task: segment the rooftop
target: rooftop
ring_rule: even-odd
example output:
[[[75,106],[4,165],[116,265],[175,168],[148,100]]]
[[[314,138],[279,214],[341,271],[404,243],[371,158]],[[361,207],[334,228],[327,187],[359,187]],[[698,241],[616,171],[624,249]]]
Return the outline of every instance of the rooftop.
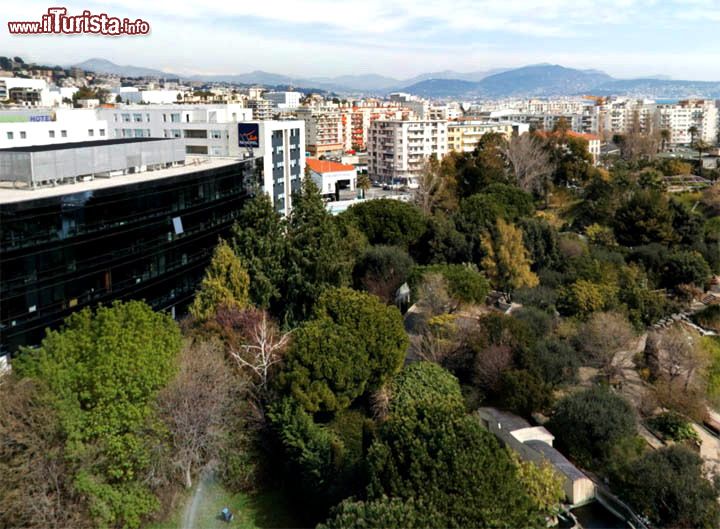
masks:
[[[193,157],[188,157],[185,164],[168,168],[131,174],[120,175],[107,178],[96,178],[92,180],[33,189],[27,188],[20,189],[0,186],[0,204],[16,203],[28,200],[34,200],[102,189],[178,176],[188,173],[224,167],[245,161],[238,158],[227,158],[215,157],[211,158]]]
[[[313,158],[307,158],[306,161],[307,166],[313,171],[319,174],[337,172],[354,171],[355,167],[352,165],[343,164],[335,162]]]
[[[501,411],[495,408],[488,407],[480,408],[480,411],[492,417],[497,422],[501,424],[503,429],[509,432],[531,428],[530,423],[518,416],[511,413]]]
[[[35,145],[19,147],[15,147],[0,149],[0,153],[5,152],[13,152],[24,153],[56,151],[71,149],[91,147],[98,147],[112,145],[123,144],[155,142],[160,141],[168,141],[164,138],[121,138],[117,139],[107,139],[91,141],[74,142],[70,142],[51,144]]]
[[[542,441],[536,440],[532,440],[525,443],[536,451],[542,454],[545,459],[558,471],[569,478],[573,481],[585,478],[587,479],[587,476],[579,470],[564,456],[556,449]]]

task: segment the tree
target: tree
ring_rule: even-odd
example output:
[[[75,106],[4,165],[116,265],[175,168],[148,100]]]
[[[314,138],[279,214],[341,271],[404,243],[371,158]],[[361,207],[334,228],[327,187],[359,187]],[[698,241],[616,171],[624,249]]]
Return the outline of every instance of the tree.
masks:
[[[539,137],[529,133],[511,137],[504,152],[506,158],[514,175],[516,184],[525,191],[533,193],[544,197],[547,205],[549,195],[550,179],[555,169],[547,149]]]
[[[178,327],[169,316],[154,312],[142,302],[130,301],[97,308],[95,312],[85,309],[70,316],[60,330],[50,330],[37,349],[24,351],[12,365],[20,376],[33,378],[46,385],[52,397],[52,405],[58,412],[63,433],[70,441],[66,446],[66,457],[79,463],[74,475],[74,486],[77,492],[87,498],[90,514],[98,525],[124,525],[138,527],[143,516],[157,508],[158,502],[148,485],[151,481],[147,476],[151,468],[151,449],[158,444],[152,425],[152,404],[159,390],[171,379],[174,369],[174,360],[181,347],[181,337]]]
[[[675,241],[675,235],[672,224],[672,214],[667,197],[658,191],[654,190],[639,190],[617,210],[614,229],[616,238],[619,243],[628,246],[637,246],[655,242],[660,243],[667,243]]]
[[[467,197],[480,192],[491,183],[508,183],[507,170],[505,158],[503,154],[506,144],[506,140],[504,136],[498,133],[489,133],[483,135],[473,153],[464,153],[456,156],[455,162],[458,178],[458,189],[460,197]]]
[[[408,342],[399,311],[394,307],[385,306],[374,296],[344,288],[329,290],[321,295],[314,312],[314,317],[296,330],[292,346],[288,351],[284,368],[279,377],[280,384],[309,412],[336,412],[346,408],[358,397],[381,386],[387,378],[399,370],[407,352]]]
[[[447,158],[440,161],[434,156],[430,156],[424,164],[418,179],[419,188],[413,193],[413,203],[426,215],[432,215],[437,209],[447,212],[455,209],[457,205],[456,186],[452,158]]]
[[[88,527],[90,523],[87,507],[73,488],[73,464],[66,459],[64,445],[66,441],[60,421],[59,413],[50,404],[45,388],[38,382],[27,378],[20,380],[9,374],[4,376],[0,388],[0,466],[0,495],[3,507],[0,511],[0,527],[24,527],[36,529],[63,529],[67,527]]]
[[[691,284],[701,288],[704,288],[712,274],[711,270],[704,258],[697,252],[682,250],[678,250],[668,255],[661,272],[661,285],[670,288],[683,284]]]
[[[234,383],[224,358],[220,344],[209,342],[201,342],[186,346],[179,358],[177,376],[161,392],[158,397],[159,414],[169,430],[172,447],[172,459],[175,466],[179,470],[186,488],[191,488],[194,474],[205,465],[215,458],[219,450],[232,393]]]
[[[419,285],[427,274],[440,274],[447,282],[447,293],[457,303],[463,303],[480,304],[484,303],[489,291],[489,285],[486,278],[480,273],[474,265],[464,264],[439,264],[422,267],[416,267],[410,276],[409,281],[412,287]]]
[[[242,370],[247,370],[255,381],[255,385],[261,397],[267,391],[270,377],[282,361],[290,342],[291,333],[282,333],[277,325],[268,314],[267,311],[251,308],[238,314],[234,325],[240,329],[240,343],[232,344],[229,352],[230,356]]]
[[[276,212],[267,194],[261,192],[245,203],[233,228],[232,246],[246,268],[250,279],[249,292],[251,303],[262,308],[271,308],[282,299],[282,292],[284,285],[286,244],[285,237],[285,224],[280,214]]]
[[[717,527],[720,522],[720,507],[717,502],[717,498],[720,493],[720,487],[706,479],[701,458],[686,448],[677,445],[648,452],[640,458],[628,464],[621,474],[622,478],[619,487],[620,494],[635,510],[649,519],[652,524],[660,528],[678,528],[709,529]]]
[[[361,198],[366,198],[366,192],[371,188],[372,184],[369,177],[366,173],[358,174],[357,181],[357,188],[361,190],[362,192]]]
[[[538,511],[547,517],[556,516],[560,510],[561,504],[565,497],[563,486],[563,479],[551,465],[545,461],[538,464],[530,461],[521,461],[513,452],[512,456],[518,471],[518,476]]]
[[[523,351],[519,360],[520,366],[532,373],[551,388],[575,383],[580,365],[580,360],[578,354],[566,341],[562,341],[555,338],[548,338],[539,342],[534,346]]]
[[[660,131],[661,143],[661,151],[665,153],[667,145],[670,141],[671,137],[671,131],[668,129],[663,129]]]
[[[541,269],[546,268],[555,268],[561,262],[561,258],[559,248],[559,236],[557,230],[544,219],[536,218],[525,218],[518,221],[518,226],[522,229],[523,235],[523,242],[528,252],[529,257],[532,262],[532,270],[536,272]]]
[[[552,389],[544,383],[534,374],[525,370],[510,369],[502,373],[499,382],[499,397],[502,407],[524,417],[530,417],[535,411],[544,411],[552,405]]]
[[[497,219],[495,234],[482,236],[482,244],[487,256],[482,261],[481,265],[496,287],[508,293],[514,290],[525,287],[532,288],[539,284],[538,278],[530,269],[531,262],[528,257],[527,250],[523,244],[522,233],[518,228],[511,224],[506,223],[503,219]]]
[[[557,306],[560,313],[567,316],[577,316],[582,319],[585,319],[595,312],[611,309],[617,303],[618,289],[617,285],[610,283],[600,283],[583,279],[579,279],[571,284],[559,289]]]
[[[371,246],[357,262],[353,273],[355,285],[377,296],[385,302],[390,303],[394,302],[397,289],[406,282],[414,264],[412,258],[401,248],[389,246]]]
[[[559,447],[572,458],[584,465],[592,466],[603,463],[615,445],[622,440],[635,434],[635,416],[631,405],[621,397],[601,386],[597,386],[568,395],[558,402],[547,428],[556,436]]]
[[[417,206],[393,199],[381,199],[363,202],[353,206],[345,213],[366,236],[370,244],[396,246],[406,249],[418,241],[425,231],[426,227],[425,220],[421,211]]]
[[[288,221],[287,231],[288,245],[284,264],[286,268],[286,288],[284,293],[285,319],[289,322],[299,322],[308,317],[315,302],[325,289],[346,286],[349,282],[353,265],[346,255],[348,249],[343,243],[339,226],[325,207],[317,188],[310,178],[305,178],[301,192],[293,196],[293,208]]]
[[[221,239],[215,250],[194,301],[189,310],[192,316],[199,320],[206,320],[212,317],[220,305],[238,308],[244,308],[249,302],[249,287],[250,279],[241,262],[227,243]]]
[[[372,501],[359,501],[352,499],[346,499],[332,510],[328,519],[324,524],[320,524],[316,529],[351,529],[384,528],[421,529],[443,526],[443,517],[438,513],[433,511],[422,505],[417,505],[414,499],[402,500],[404,499],[383,497]]]
[[[417,305],[423,307],[428,310],[431,316],[436,316],[454,310],[455,304],[449,293],[449,285],[447,279],[440,273],[433,272],[423,275],[419,284],[416,288]]]
[[[614,359],[617,353],[624,348],[630,348],[632,340],[636,337],[636,333],[625,315],[615,312],[598,312],[592,314],[587,321],[581,326],[576,338],[578,349],[584,353],[586,360],[591,362],[598,366],[607,374],[611,374]]]
[[[699,132],[699,131],[698,127],[693,125],[688,130],[688,132],[691,136],[691,140],[690,144],[695,146],[695,139]]]
[[[390,410],[368,452],[370,483],[368,490],[369,500],[379,499],[384,496],[406,500],[414,499],[432,512],[440,514],[446,527],[540,527],[544,525],[541,514],[534,509],[531,499],[523,489],[515,466],[506,451],[500,449],[494,437],[473,418],[464,414],[462,395],[457,381],[436,364],[419,363],[408,366],[391,384],[391,401]]]

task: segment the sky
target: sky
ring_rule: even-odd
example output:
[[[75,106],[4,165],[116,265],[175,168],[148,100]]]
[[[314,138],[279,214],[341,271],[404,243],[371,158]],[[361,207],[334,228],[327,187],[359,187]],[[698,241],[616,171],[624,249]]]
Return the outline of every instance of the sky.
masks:
[[[34,62],[68,65],[98,56],[123,65],[144,66],[182,74],[234,74],[260,70],[299,77],[375,74],[404,79],[423,73],[447,70],[467,72],[551,62],[569,67],[599,69],[619,78],[664,75],[677,79],[720,81],[720,0],[259,0],[101,0],[69,1],[6,0],[0,13],[0,55],[20,56]],[[149,35],[114,37],[95,35],[9,35],[7,21],[39,20],[51,5],[66,7],[69,14],[81,14],[83,10],[150,22]]]

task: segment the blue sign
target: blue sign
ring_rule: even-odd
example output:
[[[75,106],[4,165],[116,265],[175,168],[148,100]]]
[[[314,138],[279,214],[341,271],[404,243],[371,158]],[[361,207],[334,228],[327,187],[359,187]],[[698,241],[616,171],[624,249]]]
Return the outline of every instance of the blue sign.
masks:
[[[259,125],[252,123],[238,123],[238,136],[239,146],[255,148],[259,147]]]
[[[30,122],[48,122],[52,121],[52,116],[48,115],[32,115],[28,118]]]

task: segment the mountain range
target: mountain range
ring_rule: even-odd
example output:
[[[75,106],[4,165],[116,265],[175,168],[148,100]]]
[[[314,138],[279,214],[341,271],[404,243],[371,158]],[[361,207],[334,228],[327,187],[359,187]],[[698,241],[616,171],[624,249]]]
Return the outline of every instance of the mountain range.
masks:
[[[720,98],[720,82],[673,80],[661,75],[637,79],[616,79],[602,71],[576,69],[550,64],[541,64],[509,69],[500,69],[462,73],[449,70],[422,74],[409,79],[399,79],[373,74],[346,75],[335,77],[317,77],[299,78],[257,70],[249,73],[224,75],[186,75],[127,65],[121,66],[104,59],[95,58],[73,65],[88,71],[112,74],[128,77],[177,77],[191,81],[210,82],[222,82],[245,85],[276,86],[319,89],[340,94],[384,95],[394,91],[401,91],[432,99],[469,99],[480,98],[568,96],[590,94],[677,99],[691,97]]]

